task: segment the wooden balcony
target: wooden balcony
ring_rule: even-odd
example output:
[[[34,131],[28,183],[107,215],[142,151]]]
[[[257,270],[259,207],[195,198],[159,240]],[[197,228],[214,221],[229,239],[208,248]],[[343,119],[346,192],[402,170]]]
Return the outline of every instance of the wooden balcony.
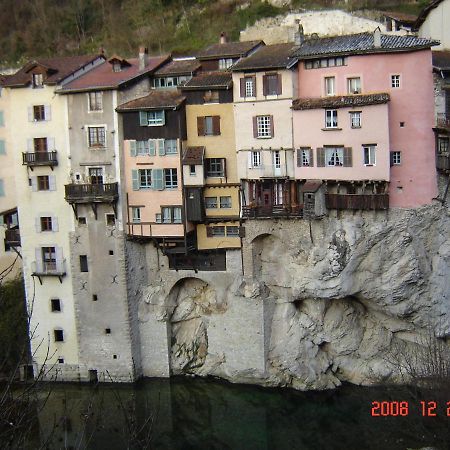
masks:
[[[97,204],[102,203],[111,204],[116,215],[116,203],[118,199],[118,182],[113,183],[99,184],[71,184],[65,185],[65,198],[68,203],[72,205],[76,217],[78,217],[77,210],[77,205],[82,204],[90,204],[94,212],[96,220],[97,218]]]
[[[273,205],[266,205],[262,206],[242,206],[242,217],[248,219],[253,219],[276,218],[303,218],[303,209],[301,206]]]
[[[436,160],[436,166],[438,170],[445,172],[449,172],[450,170],[450,154],[444,155],[446,154],[440,154],[442,155],[437,155]]]
[[[57,156],[57,151],[52,151],[50,152],[23,152],[22,154],[23,160],[23,164],[32,169],[37,166],[49,166],[53,170],[54,166],[58,165]]]
[[[436,127],[439,128],[446,129],[450,130],[450,116],[444,113],[438,113],[436,117]]]
[[[389,194],[333,194],[329,193],[325,194],[326,206],[328,209],[347,210],[385,210],[389,208]]]
[[[13,228],[9,229],[5,229],[5,244],[10,247],[18,247],[21,245],[20,236],[20,229],[18,228]]]

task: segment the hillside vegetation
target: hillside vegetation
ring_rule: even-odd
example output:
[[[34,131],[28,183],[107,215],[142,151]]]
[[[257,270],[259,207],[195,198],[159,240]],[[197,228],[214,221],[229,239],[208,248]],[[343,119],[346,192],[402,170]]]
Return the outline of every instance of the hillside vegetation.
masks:
[[[222,0],[218,1],[198,0],[0,0],[0,7],[3,12],[0,16],[0,66],[16,65],[33,56],[64,55],[88,53],[96,53],[102,45],[109,55],[116,53],[126,56],[135,54],[139,45],[143,43],[154,53],[166,52],[187,53],[193,52],[217,40],[221,31],[226,31],[232,39],[238,39],[240,30],[261,18],[273,16],[302,8],[345,8],[350,9],[384,7],[416,13],[424,4],[424,0],[383,0],[292,0],[289,6],[275,6],[262,0]]]

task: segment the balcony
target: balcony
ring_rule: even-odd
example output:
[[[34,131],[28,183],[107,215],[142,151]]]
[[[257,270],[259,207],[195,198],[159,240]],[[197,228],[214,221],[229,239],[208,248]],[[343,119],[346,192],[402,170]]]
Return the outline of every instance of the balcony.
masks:
[[[33,170],[33,167],[40,166],[49,166],[53,170],[54,166],[58,165],[57,156],[57,151],[53,151],[49,152],[22,152],[23,161],[23,165],[25,165]]]
[[[442,113],[438,113],[436,119],[436,127],[438,128],[449,129],[450,131],[450,117],[448,114]]]
[[[446,172],[450,171],[450,154],[444,155],[446,154],[438,154],[436,158],[436,166],[438,170]]]
[[[58,277],[61,284],[62,283],[62,279],[66,274],[65,264],[65,260],[59,260],[45,261],[40,260],[32,262],[32,276],[37,277],[42,285],[42,277]]]
[[[13,228],[9,229],[5,229],[5,246],[12,247],[18,247],[21,245],[20,236],[20,232],[19,228]]]
[[[303,218],[303,208],[300,206],[274,205],[266,205],[262,206],[242,206],[242,217],[248,219],[276,218]]]
[[[99,184],[71,184],[65,185],[65,198],[68,203],[72,205],[76,217],[78,218],[77,209],[77,204],[90,204],[94,212],[96,220],[97,218],[97,203],[104,203],[111,204],[116,215],[116,204],[118,197],[118,182],[113,183]]]
[[[247,169],[247,174],[248,178],[252,179],[257,178],[269,178],[286,177],[288,176],[286,167],[282,165],[281,166],[269,165],[271,164],[262,166],[250,168]]]
[[[329,194],[325,194],[326,207],[329,209],[346,210],[385,210],[389,208],[389,194]]]

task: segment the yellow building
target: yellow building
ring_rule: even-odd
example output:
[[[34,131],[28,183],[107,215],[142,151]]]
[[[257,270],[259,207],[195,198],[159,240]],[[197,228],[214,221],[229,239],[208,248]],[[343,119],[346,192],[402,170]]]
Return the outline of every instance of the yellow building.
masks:
[[[186,101],[187,140],[183,154],[183,180],[185,191],[187,219],[197,224],[197,245],[199,250],[234,248],[240,248],[243,229],[240,225],[240,187],[237,171],[236,149],[234,125],[232,77],[230,72],[204,72],[194,77],[182,88]]]

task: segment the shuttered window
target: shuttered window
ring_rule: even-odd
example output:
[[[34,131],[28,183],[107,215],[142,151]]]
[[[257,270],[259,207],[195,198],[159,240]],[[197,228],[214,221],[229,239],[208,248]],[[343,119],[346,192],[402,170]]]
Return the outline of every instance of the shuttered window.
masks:
[[[220,135],[220,116],[201,116],[197,118],[197,126],[198,136],[207,136]]]
[[[139,116],[139,120],[140,126],[161,126],[165,125],[165,117],[164,110],[157,110],[155,111],[140,111]]]
[[[240,97],[244,98],[251,97],[256,97],[256,79],[255,75],[250,77],[244,77],[240,79]]]
[[[314,159],[313,151],[311,148],[307,147],[301,147],[301,148],[297,150],[297,166],[300,167],[309,167],[314,166],[314,162],[313,157]]]
[[[209,177],[224,177],[225,175],[225,159],[223,158],[207,158],[205,161],[206,172],[206,176]]]
[[[274,73],[276,74],[267,74],[263,76],[263,93],[265,96],[276,95],[282,95],[282,83],[280,74]]]
[[[274,123],[272,115],[266,115],[262,116],[257,116],[253,118],[253,131],[254,137],[259,139],[270,138],[274,137]]]

